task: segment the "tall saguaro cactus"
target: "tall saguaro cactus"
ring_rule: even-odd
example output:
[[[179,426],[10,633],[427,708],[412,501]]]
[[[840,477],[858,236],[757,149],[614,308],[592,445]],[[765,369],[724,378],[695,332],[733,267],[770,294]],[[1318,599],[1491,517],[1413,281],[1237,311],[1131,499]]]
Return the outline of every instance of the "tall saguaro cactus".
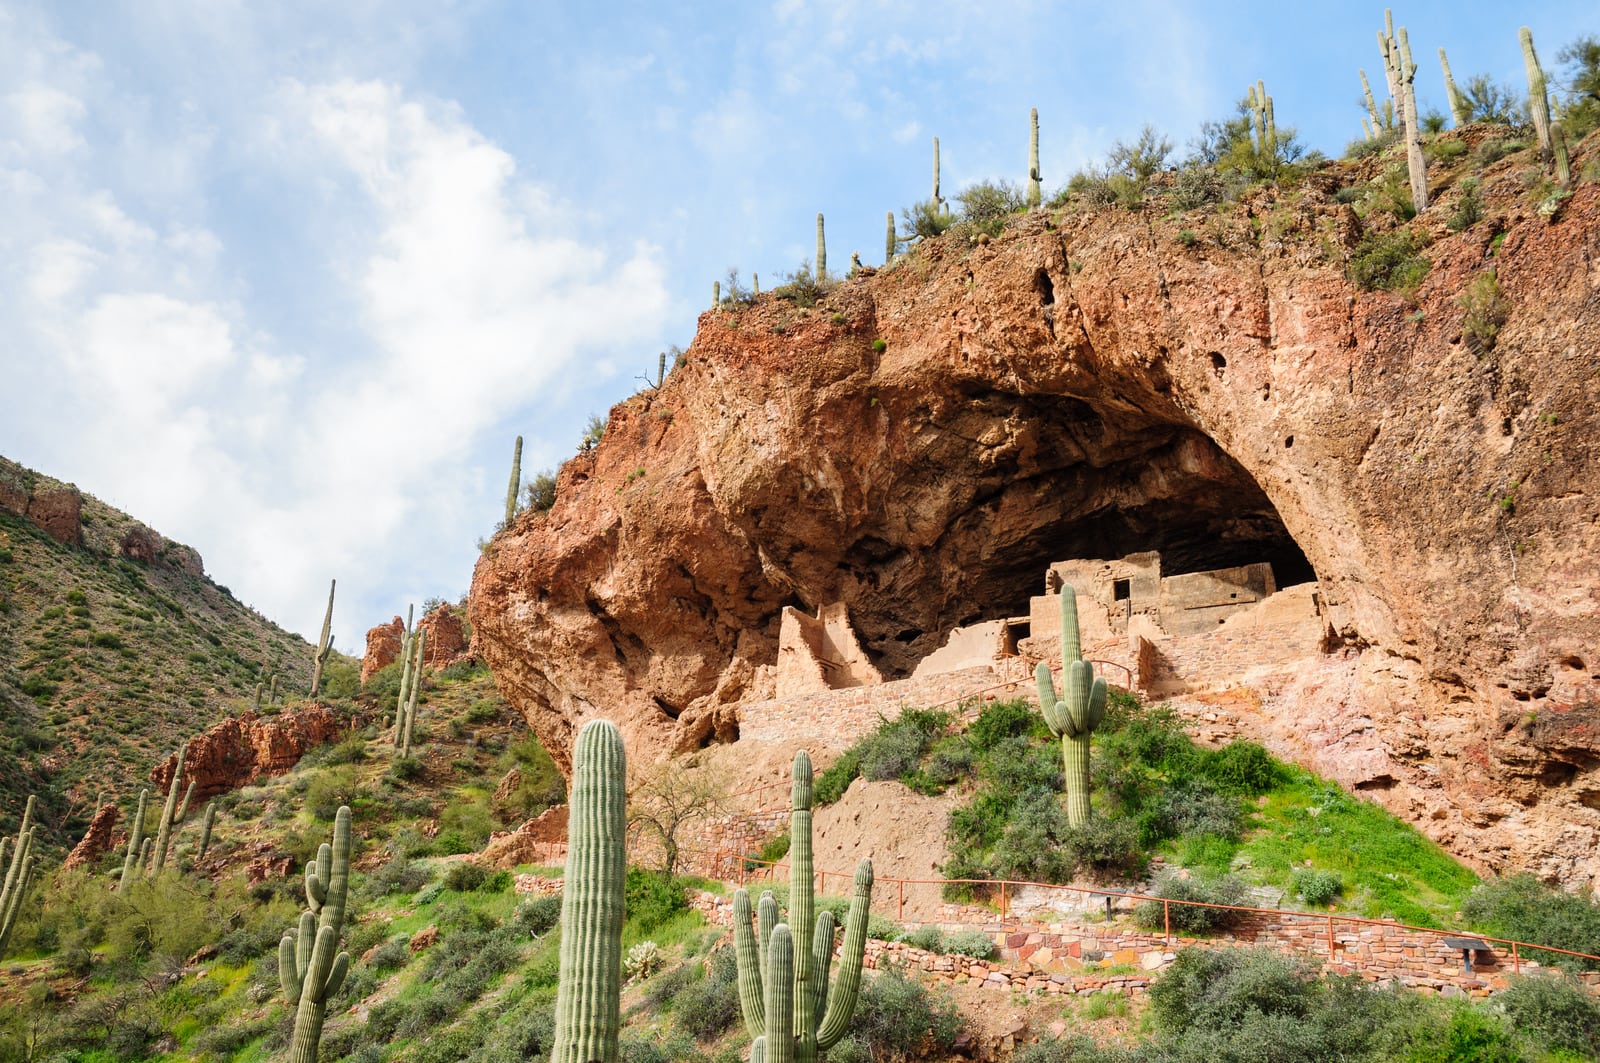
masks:
[[[816,261],[815,278],[819,283],[827,277],[826,250],[824,222],[824,213],[818,212],[816,219]]]
[[[37,798],[30,794],[12,848],[5,878],[0,890],[0,958],[4,953],[21,908],[23,898],[31,882],[36,862],[33,846],[34,834],[32,823]],[[5,862],[5,840],[0,837],[0,864]]]
[[[289,1058],[290,1063],[316,1063],[327,1002],[339,992],[349,967],[349,954],[336,951],[345,916],[351,850],[350,807],[341,805],[336,814],[332,845],[323,842],[315,859],[306,866],[305,885],[308,907],[300,918],[298,928],[286,932],[279,945],[279,977],[285,1000],[298,1005]]]
[[[157,874],[163,869],[168,854],[178,800],[178,792],[182,777],[187,749],[187,743],[180,746],[160,824],[154,850],[154,860],[151,870],[151,874]]]
[[[812,833],[812,765],[804,750],[795,754],[792,785],[789,924],[777,922],[777,902],[769,890],[761,896],[756,930],[752,930],[750,897],[743,888],[735,893],[734,932],[741,1008],[747,1029],[753,1038],[752,1063],[812,1063],[844,1036],[857,1002],[863,963],[873,875],[871,860],[863,859],[857,867],[837,980],[829,987],[829,973],[833,958],[834,920],[830,912],[815,913]]]
[[[1037,108],[1031,108],[1030,113],[1030,132],[1029,165],[1026,201],[1029,208],[1036,208],[1041,205],[1042,195],[1039,153],[1039,133]]]
[[[616,1063],[620,1058],[618,1042],[622,972],[621,938],[624,914],[626,815],[626,758],[620,733],[610,721],[592,720],[580,731],[574,751],[569,820],[569,845],[562,898],[559,970],[552,1063]]]
[[[415,650],[415,658],[411,673],[411,682],[408,700],[404,712],[404,726],[401,736],[401,758],[408,758],[410,754],[416,717],[418,693],[420,686],[425,650],[426,628],[419,626],[414,636]]]
[[[935,214],[941,213],[945,202],[940,193],[940,153],[939,138],[935,136],[933,140],[932,198],[931,203]]]
[[[141,855],[145,841],[144,828],[149,790],[141,789],[138,800],[137,811],[133,819],[128,841],[128,848],[118,889],[119,892],[126,892],[136,867],[142,870]]]
[[[1448,100],[1456,128],[1463,127],[1470,123],[1472,116],[1472,104],[1460,91],[1455,84],[1444,47],[1440,47],[1438,51]]]
[[[217,802],[214,797],[207,805],[203,816],[200,842],[195,859],[196,863],[203,860],[209,848],[212,835],[217,807]]]
[[[1535,50],[1530,27],[1520,27],[1519,34],[1529,86],[1529,111],[1538,137],[1541,154],[1547,161],[1554,160],[1558,182],[1563,189],[1571,185],[1570,165],[1564,135],[1559,123],[1552,120],[1548,96],[1547,81]]]
[[[523,445],[523,439],[519,434],[515,441],[512,465],[506,501],[505,524],[509,526],[516,514],[521,481],[521,460]]]
[[[330,580],[330,589],[328,603],[317,647],[313,653],[313,673],[310,690],[310,697],[315,698],[319,691],[324,667],[332,652],[334,638],[331,632],[331,619],[333,611],[336,580]]]
[[[412,670],[412,661],[413,641],[415,636],[413,627],[414,602],[408,605],[406,625],[402,633],[400,654],[402,663],[402,672],[396,706],[393,745],[397,750],[401,745],[404,726],[404,720]]]
[[[1398,81],[1403,98],[1404,127],[1410,184],[1414,209],[1419,214],[1428,207],[1428,194],[1425,157],[1423,153],[1421,137],[1422,133],[1415,92],[1415,76],[1418,66],[1412,59],[1406,27],[1401,27],[1398,32],[1399,52]]]
[[[1036,669],[1036,678],[1043,715],[1053,734],[1061,740],[1069,822],[1075,827],[1085,825],[1090,818],[1089,784],[1090,736],[1103,719],[1107,697],[1107,686],[1104,678],[1094,676],[1092,663],[1082,659],[1075,590],[1069,583],[1061,588],[1061,644],[1063,675],[1061,697],[1057,699],[1048,664],[1041,662]]]
[[[885,257],[884,261],[886,266],[893,261],[897,245],[894,213],[890,211],[886,212],[886,234]]]

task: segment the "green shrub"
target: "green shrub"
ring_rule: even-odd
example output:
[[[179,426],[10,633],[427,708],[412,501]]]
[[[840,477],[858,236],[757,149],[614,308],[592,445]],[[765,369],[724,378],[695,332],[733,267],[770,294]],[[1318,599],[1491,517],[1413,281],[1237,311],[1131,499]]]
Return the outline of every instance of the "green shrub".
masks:
[[[1155,1027],[1163,1033],[1182,1034],[1197,1029],[1237,1029],[1252,1013],[1303,1018],[1311,1012],[1316,986],[1309,966],[1301,959],[1265,948],[1225,949],[1188,948],[1180,951],[1172,965],[1152,984],[1149,994],[1150,1013]],[[1179,908],[1173,907],[1175,924]]]
[[[781,860],[788,854],[791,840],[789,832],[785,831],[766,840],[756,855],[756,861],[747,860],[745,870],[749,871],[768,867]]]
[[[444,877],[443,882],[446,888],[460,892],[468,892],[478,890],[490,878],[490,871],[487,867],[469,860],[451,864]]]
[[[1191,162],[1179,169],[1174,179],[1169,199],[1174,207],[1181,210],[1198,209],[1221,201],[1227,197],[1229,189],[1228,182],[1212,167]]]
[[[1307,904],[1319,907],[1329,905],[1343,890],[1342,876],[1333,871],[1311,868],[1296,868],[1291,877],[1291,887]]]
[[[1569,978],[1553,974],[1514,978],[1503,992],[1494,998],[1518,1031],[1534,1035],[1540,1043],[1548,1047],[1577,1053],[1586,1058],[1600,1058],[1600,1004],[1587,987]]]
[[[702,1043],[713,1041],[735,1025],[740,1017],[737,975],[732,948],[723,948],[713,954],[704,978],[690,983],[678,993],[672,1005],[676,1023],[687,1034]]]
[[[1271,790],[1283,777],[1282,769],[1263,747],[1254,742],[1238,740],[1232,742],[1218,750],[1201,750],[1197,769],[1200,775],[1216,784],[1218,790],[1224,793],[1256,797]]]
[[[631,866],[627,871],[625,887],[625,902],[628,920],[640,933],[648,933],[688,908],[687,896],[682,885],[671,876],[664,873]]]
[[[1431,261],[1423,254],[1424,242],[1408,230],[1402,229],[1391,233],[1373,233],[1364,238],[1353,251],[1346,272],[1349,279],[1364,291],[1378,289],[1405,292],[1413,292],[1431,268]]]
[[[941,235],[957,222],[956,216],[931,201],[923,201],[902,210],[903,230],[912,237],[926,239]]]
[[[547,469],[538,473],[525,485],[525,496],[527,507],[537,512],[546,512],[554,506],[557,481],[554,472]]]
[[[1475,178],[1465,178],[1460,183],[1456,208],[1447,222],[1447,227],[1454,232],[1460,232],[1470,227],[1483,217],[1483,205],[1479,193],[1479,181]]]
[[[1476,930],[1495,936],[1600,956],[1600,908],[1589,898],[1570,895],[1546,887],[1530,874],[1518,874],[1483,884],[1473,889],[1461,906],[1462,913]],[[1576,969],[1600,969],[1600,963],[1554,954],[1525,953],[1530,958],[1537,957],[1542,963]]]
[[[558,895],[536,897],[519,902],[513,914],[512,925],[533,937],[540,937],[556,926],[559,922],[562,898]]]
[[[1491,269],[1476,275],[1457,300],[1464,312],[1462,326],[1463,340],[1476,355],[1482,356],[1493,349],[1499,331],[1509,316],[1510,305],[1501,290],[1495,270]]]
[[[935,953],[943,953],[945,946],[945,940],[942,928],[936,924],[926,924],[901,936],[901,940],[912,947]]]
[[[1136,907],[1135,917],[1140,926],[1153,929],[1166,925],[1166,912],[1170,910],[1170,925],[1176,932],[1201,933],[1234,925],[1243,913],[1225,909],[1202,907],[1198,905],[1240,905],[1245,897],[1245,884],[1231,875],[1209,876],[1181,871],[1167,871],[1157,878],[1150,892],[1156,898],[1200,903],[1163,905],[1160,900],[1145,901]]]
[[[1083,826],[1069,829],[1062,841],[1063,847],[1078,870],[1086,871],[1097,881],[1125,879],[1143,870],[1146,860],[1141,846],[1138,825],[1130,819],[1102,815],[1092,817]]]
[[[966,956],[981,960],[987,960],[993,956],[995,949],[995,942],[989,934],[975,929],[964,929],[947,934],[944,939],[944,949],[947,954]]]
[[[1022,190],[1013,183],[1004,181],[984,181],[965,188],[956,197],[961,206],[961,218],[989,236],[998,236],[1009,216],[1025,208],[1026,200]]]
[[[363,891],[369,897],[374,899],[395,893],[413,894],[432,881],[432,873],[428,868],[401,855],[396,855],[376,870],[365,876]]]
[[[889,967],[862,987],[852,1025],[853,1036],[863,1042],[873,1059],[950,1058],[963,1023],[960,1014],[948,997],[935,995],[918,981],[908,978],[896,967]]]

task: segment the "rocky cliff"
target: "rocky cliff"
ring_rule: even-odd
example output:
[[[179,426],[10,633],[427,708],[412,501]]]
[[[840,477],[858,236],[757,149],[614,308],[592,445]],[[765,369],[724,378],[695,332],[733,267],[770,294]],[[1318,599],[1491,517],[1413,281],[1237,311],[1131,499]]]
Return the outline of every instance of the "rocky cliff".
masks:
[[[470,613],[478,649],[559,762],[575,727],[595,714],[617,719],[643,756],[737,738],[739,700],[767,691],[782,607],[845,602],[868,654],[887,677],[905,675],[955,624],[1025,614],[1049,561],[1159,550],[1171,573],[1268,559],[1283,585],[1314,579],[1329,628],[1325,649],[1352,677],[1340,693],[1295,702],[1302,719],[1264,721],[1279,735],[1349,727],[1372,737],[1344,777],[1486,868],[1532,866],[1571,886],[1600,876],[1600,415],[1600,185],[1584,183],[1552,215],[1540,212],[1521,178],[1529,159],[1517,156],[1482,174],[1483,219],[1456,233],[1446,225],[1461,194],[1443,172],[1434,208],[1415,222],[1432,267],[1412,297],[1355,288],[1344,270],[1362,238],[1398,224],[1375,210],[1362,219],[1336,193],[1370,176],[1334,164],[1291,190],[1264,189],[1211,211],[1032,211],[993,238],[957,233],[927,241],[889,268],[842,282],[811,308],[777,297],[703,314],[685,362],[660,387],[615,407],[600,445],[566,463],[549,513],[525,513],[491,543],[474,576]],[[1468,284],[1494,270],[1506,313],[1492,346],[1463,335]]]

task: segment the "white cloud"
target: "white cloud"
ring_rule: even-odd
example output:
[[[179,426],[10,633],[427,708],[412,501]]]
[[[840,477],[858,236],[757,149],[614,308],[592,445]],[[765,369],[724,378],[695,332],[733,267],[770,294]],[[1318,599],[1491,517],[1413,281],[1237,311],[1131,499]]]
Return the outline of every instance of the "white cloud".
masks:
[[[11,127],[17,140],[11,147],[20,153],[55,155],[65,154],[85,146],[77,126],[86,113],[85,105],[77,97],[54,87],[33,82],[6,95],[4,103],[12,119]]]

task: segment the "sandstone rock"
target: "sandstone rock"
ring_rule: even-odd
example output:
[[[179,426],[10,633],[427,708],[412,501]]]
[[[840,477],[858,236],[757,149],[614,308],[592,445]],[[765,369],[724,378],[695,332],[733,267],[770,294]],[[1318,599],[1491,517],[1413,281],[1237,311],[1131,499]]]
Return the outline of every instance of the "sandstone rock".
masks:
[[[97,810],[84,836],[64,861],[63,868],[68,870],[97,863],[101,856],[112,849],[114,843],[115,825],[120,815],[120,808],[115,804],[105,804]]]
[[[194,800],[202,801],[267,777],[285,773],[310,749],[320,744],[340,738],[363,721],[341,717],[321,703],[311,703],[298,709],[266,718],[250,712],[224,720],[190,741],[185,764],[185,778],[196,783]],[[175,752],[153,770],[150,776],[160,794],[169,785],[176,760]]]
[[[1481,193],[1495,223],[1452,234],[1433,222],[1430,271],[1410,304],[1388,292],[1359,292],[1343,277],[1343,245],[1356,237],[1332,172],[1310,179],[1292,207],[1264,193],[1209,221],[1206,238],[1190,246],[1177,239],[1185,221],[1110,211],[1028,216],[987,246],[930,240],[901,266],[840,284],[814,312],[771,297],[735,315],[707,312],[685,361],[661,387],[614,407],[604,439],[562,467],[554,509],[521,514],[478,561],[469,606],[476,641],[504,696],[522,712],[564,772],[575,728],[596,715],[617,721],[637,762],[737,737],[738,704],[776,662],[781,611],[843,603],[869,659],[888,680],[905,675],[956,626],[1022,614],[1049,562],[1158,550],[1173,573],[1269,560],[1282,587],[1312,579],[1329,628],[1327,668],[1274,695],[1293,718],[1244,713],[1241,730],[1312,732],[1369,795],[1485,869],[1537,868],[1569,888],[1600,881],[1595,738],[1549,721],[1600,706],[1600,383],[1593,370],[1600,339],[1600,184],[1579,184],[1554,224],[1528,210],[1523,188],[1504,170]],[[1501,240],[1494,266],[1510,311],[1492,350],[1475,354],[1462,340],[1460,294],[1485,266],[1491,239]]]
[[[366,646],[361,669],[361,682],[364,686],[372,676],[399,658],[406,624],[398,615],[389,623],[370,628],[366,636]]]
[[[38,478],[21,470],[20,466],[7,464],[4,476],[0,476],[0,507],[28,520],[59,542],[75,546],[83,545],[82,524],[82,495],[72,486],[50,486],[38,483]]]
[[[557,853],[557,847],[564,847],[567,834],[568,807],[564,804],[551,807],[539,816],[524,823],[512,832],[495,832],[482,852],[477,858],[478,862],[497,869],[511,869],[522,864],[548,864],[558,857],[564,859],[564,851]]]
[[[135,524],[124,533],[117,545],[118,551],[123,557],[147,565],[160,565],[198,577],[204,577],[203,562],[198,552],[191,547],[170,540],[141,524]]]
[[[423,616],[418,623],[418,628],[427,632],[424,647],[424,667],[435,670],[442,670],[462,657],[466,648],[466,642],[462,618],[449,604],[441,603],[435,610]]]
[[[416,932],[409,940],[408,946],[411,952],[418,953],[430,947],[436,943],[439,933],[437,926],[431,925]]]

